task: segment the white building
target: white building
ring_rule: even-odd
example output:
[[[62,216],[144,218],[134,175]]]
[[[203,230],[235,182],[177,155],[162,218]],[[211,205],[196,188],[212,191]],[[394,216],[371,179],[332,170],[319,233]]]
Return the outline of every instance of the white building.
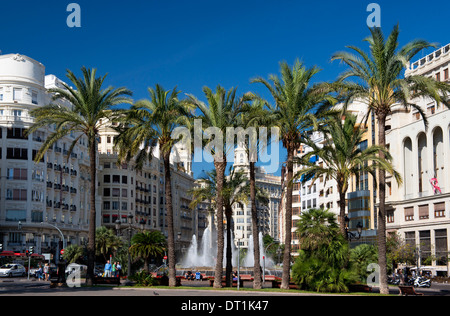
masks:
[[[401,107],[396,108],[387,122],[388,128],[386,141],[393,157],[395,166],[402,175],[404,184],[398,187],[391,177],[387,177],[387,203],[389,207],[387,215],[387,228],[389,232],[396,232],[409,243],[415,247],[420,256],[419,264],[424,270],[428,270],[434,274],[448,275],[448,259],[450,223],[450,170],[448,162],[450,161],[450,110],[443,105],[438,105],[432,100],[422,99],[417,101],[427,116],[429,124],[427,130],[418,112],[414,111],[406,111]],[[450,44],[437,50],[416,62],[406,71],[406,75],[421,75],[433,77],[437,80],[449,82],[450,54]]]
[[[258,221],[258,231],[265,235],[269,235],[276,240],[279,240],[279,222],[278,215],[281,198],[281,177],[267,174],[264,168],[255,166],[255,177],[256,185],[264,191],[269,198],[269,202],[265,206],[261,203],[257,203]],[[251,207],[251,202],[241,205],[234,204],[233,211],[234,231],[241,231],[240,246],[245,248],[249,246],[249,240],[252,234]],[[246,171],[248,178],[250,173],[247,153],[243,146],[238,146],[235,150],[235,155],[233,167],[237,170],[242,169]]]
[[[72,155],[68,156],[68,149],[76,135],[70,135],[58,141],[45,155],[44,159],[37,164],[32,160],[46,138],[54,127],[50,126],[46,129],[39,130],[26,137],[25,132],[34,122],[28,111],[51,102],[51,96],[46,90],[60,85],[60,80],[53,75],[45,76],[45,67],[40,63],[26,56],[16,54],[0,55],[0,198],[0,242],[5,250],[23,251],[30,246],[35,246],[35,251],[39,253],[56,252],[62,238],[59,233],[53,226],[57,227],[62,231],[66,245],[70,243],[83,244],[87,238],[89,211],[89,189],[90,185],[88,169],[87,143],[84,139],[74,148]]]

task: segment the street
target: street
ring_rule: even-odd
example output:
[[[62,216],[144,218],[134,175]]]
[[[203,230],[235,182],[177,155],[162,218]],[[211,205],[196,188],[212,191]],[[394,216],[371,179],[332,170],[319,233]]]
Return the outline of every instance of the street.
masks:
[[[173,289],[155,288],[137,288],[110,286],[106,286],[71,288],[70,287],[62,288],[50,288],[50,283],[45,281],[38,281],[33,278],[29,280],[26,278],[0,278],[0,296],[119,296],[123,297],[128,296],[177,296],[190,297],[231,296],[235,297],[254,296],[318,296],[323,294],[311,292],[305,293],[301,293],[293,291],[288,293],[284,292],[260,292],[252,291],[251,288],[243,288],[239,291],[233,290],[209,290],[183,289],[183,287]],[[422,293],[426,296],[450,296],[450,284],[433,283],[431,288],[416,288],[416,291]],[[394,286],[390,288],[390,294],[399,294],[398,288]],[[193,286],[188,283],[183,283],[188,286]],[[377,292],[376,287],[373,292]]]

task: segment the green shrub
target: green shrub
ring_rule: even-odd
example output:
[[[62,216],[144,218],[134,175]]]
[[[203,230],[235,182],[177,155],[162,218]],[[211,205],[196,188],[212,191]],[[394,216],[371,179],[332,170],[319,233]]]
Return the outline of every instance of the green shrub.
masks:
[[[130,277],[130,280],[134,281],[139,286],[151,286],[158,285],[159,283],[157,279],[147,272],[143,270],[135,274]]]

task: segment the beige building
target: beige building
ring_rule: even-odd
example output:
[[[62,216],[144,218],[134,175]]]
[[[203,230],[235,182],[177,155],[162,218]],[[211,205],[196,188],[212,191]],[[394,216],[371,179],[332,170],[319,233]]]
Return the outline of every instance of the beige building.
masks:
[[[164,166],[162,160],[158,159],[159,153],[158,147],[154,151],[154,156],[151,162],[146,162],[141,171],[135,168],[133,161],[127,164],[117,164],[118,157],[114,147],[114,139],[116,132],[106,124],[99,132],[100,136],[98,145],[99,159],[99,173],[98,178],[99,190],[102,200],[101,214],[102,218],[102,225],[115,229],[115,225],[117,220],[125,224],[129,215],[133,215],[133,226],[136,230],[159,230],[167,236],[167,212],[165,206]],[[194,186],[194,182],[188,161],[172,162],[171,176],[172,180],[172,201],[174,216],[175,239],[180,251],[183,247],[188,247],[193,234],[198,234],[198,211],[188,208],[192,198],[188,191]],[[183,151],[174,149],[172,156],[188,157]]]

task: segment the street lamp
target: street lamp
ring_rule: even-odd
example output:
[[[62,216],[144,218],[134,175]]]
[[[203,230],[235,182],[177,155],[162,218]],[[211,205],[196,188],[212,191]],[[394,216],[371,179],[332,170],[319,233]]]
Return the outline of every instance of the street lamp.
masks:
[[[131,255],[129,251],[129,249],[131,246],[132,230],[133,230],[132,226],[132,222],[134,217],[130,212],[127,217],[127,219],[128,227],[123,229],[127,229],[129,232],[129,236],[128,259],[128,267],[127,276],[128,278],[131,274]],[[121,220],[117,219],[115,223],[115,228],[116,228],[118,235],[121,228]]]

